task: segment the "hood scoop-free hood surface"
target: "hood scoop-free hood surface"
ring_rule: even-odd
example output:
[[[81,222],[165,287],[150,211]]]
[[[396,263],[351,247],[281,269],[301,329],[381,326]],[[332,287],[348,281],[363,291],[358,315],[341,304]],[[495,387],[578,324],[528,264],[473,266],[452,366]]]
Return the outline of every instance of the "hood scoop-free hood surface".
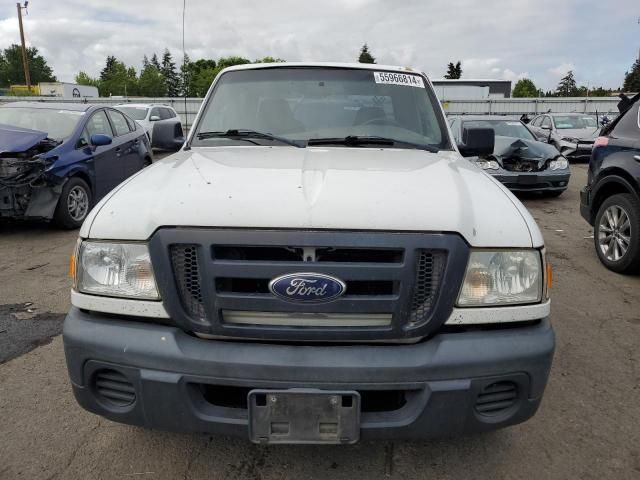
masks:
[[[96,208],[82,230],[91,237],[109,239],[148,239],[157,228],[182,226],[243,228],[460,232],[473,246],[531,246],[531,236],[522,214],[511,195],[495,181],[454,152],[431,153],[420,150],[397,149],[258,147],[244,147],[196,148],[173,155],[154,164],[125,184],[102,205]]]

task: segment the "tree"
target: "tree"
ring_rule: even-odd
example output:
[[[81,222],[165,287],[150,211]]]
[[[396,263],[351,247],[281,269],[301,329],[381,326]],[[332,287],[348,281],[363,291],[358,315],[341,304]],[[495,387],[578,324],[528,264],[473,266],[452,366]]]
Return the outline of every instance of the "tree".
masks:
[[[182,94],[192,97],[199,96],[203,96],[200,87],[204,85],[207,81],[202,79],[198,80],[198,87],[196,84],[196,80],[203,70],[214,70],[217,65],[215,61],[211,59],[198,59],[197,61],[193,62],[187,57],[185,62],[181,68],[183,81],[183,90]],[[210,80],[203,91],[206,93]],[[210,77],[211,73],[206,76]]]
[[[632,67],[630,72],[626,72],[623,87],[624,92],[640,92],[640,59],[637,59],[634,63]]]
[[[0,51],[0,87],[6,87],[17,84],[22,85],[26,83],[24,73],[21,48],[19,45],[14,44]],[[38,52],[37,47],[27,47],[27,54],[31,84],[35,85],[40,82],[52,82],[57,80],[52,70],[48,65],[46,61]]]
[[[576,96],[579,94],[573,71],[571,69],[560,81],[556,89],[556,96],[561,97],[569,97]]]
[[[275,58],[271,56],[266,56],[261,59],[257,59],[252,63],[280,63],[285,62],[285,60],[280,58]]]
[[[457,61],[459,62],[455,63],[449,62],[447,68],[447,73],[444,77],[444,78],[449,79],[460,79],[462,75],[462,72],[461,61]]]
[[[172,58],[170,51],[165,49],[162,60],[161,70],[166,86],[167,92],[167,96],[172,97],[178,97],[180,94],[180,77],[177,72],[175,63]]]
[[[376,59],[371,54],[368,46],[366,42],[361,48],[358,60],[359,63],[371,64],[375,64],[376,63]]]
[[[147,62],[141,71],[138,83],[140,95],[147,97],[161,97],[166,96],[167,89],[164,77],[160,71],[151,63]]]
[[[518,81],[513,89],[512,96],[516,98],[523,98],[530,97],[528,98],[538,97],[538,90],[534,83],[530,79],[524,78]]]
[[[153,66],[154,66],[159,70],[161,70],[161,67],[159,62],[158,57],[156,53],[153,53],[152,57],[150,61]]]
[[[113,56],[108,56],[106,60],[105,67],[101,70],[98,88],[101,96],[137,95],[138,91],[138,81],[134,67],[127,68],[125,64],[117,59]]]
[[[200,64],[201,68],[195,74],[192,83],[192,87],[196,96],[204,96],[207,92],[212,82],[223,69],[231,66],[251,63],[251,61],[242,57],[233,56],[220,58],[217,63],[212,60],[203,60]],[[198,65],[199,61],[194,63]]]
[[[93,86],[98,87],[100,82],[98,79],[89,76],[86,72],[82,71],[81,71],[76,75],[75,79],[75,83],[82,85]]]

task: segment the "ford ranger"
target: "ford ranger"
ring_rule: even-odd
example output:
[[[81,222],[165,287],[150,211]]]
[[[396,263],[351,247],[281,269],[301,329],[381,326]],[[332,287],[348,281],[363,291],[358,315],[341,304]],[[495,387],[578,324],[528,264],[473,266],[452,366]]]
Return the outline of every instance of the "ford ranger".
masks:
[[[376,65],[287,63],[237,66],[222,71],[212,85],[181,151],[156,163],[118,186],[91,211],[82,227],[71,263],[72,306],[64,325],[64,344],[69,374],[76,399],[83,408],[118,422],[167,430],[242,435],[256,443],[348,444],[371,438],[422,438],[485,431],[520,423],[534,415],[541,402],[556,345],[549,320],[551,276],[540,231],[525,207],[504,187],[464,157],[489,154],[495,145],[493,129],[467,128],[456,146],[428,77],[411,69]]]

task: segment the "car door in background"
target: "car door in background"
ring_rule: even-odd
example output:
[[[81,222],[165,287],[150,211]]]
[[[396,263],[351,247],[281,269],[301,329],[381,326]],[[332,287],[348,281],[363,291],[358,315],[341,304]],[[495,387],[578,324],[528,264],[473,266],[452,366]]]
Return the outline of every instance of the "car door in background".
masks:
[[[140,136],[136,131],[132,131],[129,123],[123,113],[109,108],[107,112],[114,131],[114,145],[116,145],[116,153],[120,158],[123,168],[123,174],[121,181],[142,169],[144,162],[144,157],[140,153]]]
[[[92,114],[85,127],[86,134],[86,138],[89,142],[89,148],[93,149],[93,159],[95,175],[95,199],[96,201],[102,197],[120,183],[123,177],[123,164],[114,147],[115,139],[113,143],[109,145],[99,146],[94,146],[90,144],[90,139],[92,135],[101,134],[114,138],[114,133],[104,110],[102,109]]]

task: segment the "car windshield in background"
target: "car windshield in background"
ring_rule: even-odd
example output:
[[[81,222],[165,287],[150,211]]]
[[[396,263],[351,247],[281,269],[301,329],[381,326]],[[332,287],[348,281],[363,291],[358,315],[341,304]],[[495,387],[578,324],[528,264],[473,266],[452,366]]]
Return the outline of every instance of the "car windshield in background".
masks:
[[[463,129],[478,128],[492,128],[497,136],[512,137],[529,140],[535,140],[534,136],[531,133],[520,121],[514,120],[513,121],[507,120],[472,120],[468,121],[463,121]]]
[[[72,134],[79,120],[81,119],[85,112],[44,108],[4,107],[0,109],[0,124],[8,125],[28,129],[35,130],[47,133],[48,138],[55,140],[62,141]]]
[[[367,139],[379,141],[383,139],[397,141],[388,143],[398,148],[451,149],[444,131],[444,123],[437,100],[425,86],[422,76],[412,73],[392,73],[361,69],[325,68],[275,68],[232,71],[223,75],[218,82],[195,132],[192,145],[222,145],[255,143],[263,145],[295,142],[299,146],[306,146],[310,139],[331,147],[331,140],[351,139],[343,143],[352,146],[368,146]],[[252,137],[246,130],[272,136]],[[241,136],[227,134],[236,131],[246,132]]]
[[[128,106],[126,107],[117,107],[117,109],[124,113],[132,119],[135,120],[143,120],[147,117],[148,108],[144,107],[132,107]]]
[[[554,116],[555,125],[557,129],[579,129],[596,128],[597,124],[596,123],[595,117],[585,116]]]

